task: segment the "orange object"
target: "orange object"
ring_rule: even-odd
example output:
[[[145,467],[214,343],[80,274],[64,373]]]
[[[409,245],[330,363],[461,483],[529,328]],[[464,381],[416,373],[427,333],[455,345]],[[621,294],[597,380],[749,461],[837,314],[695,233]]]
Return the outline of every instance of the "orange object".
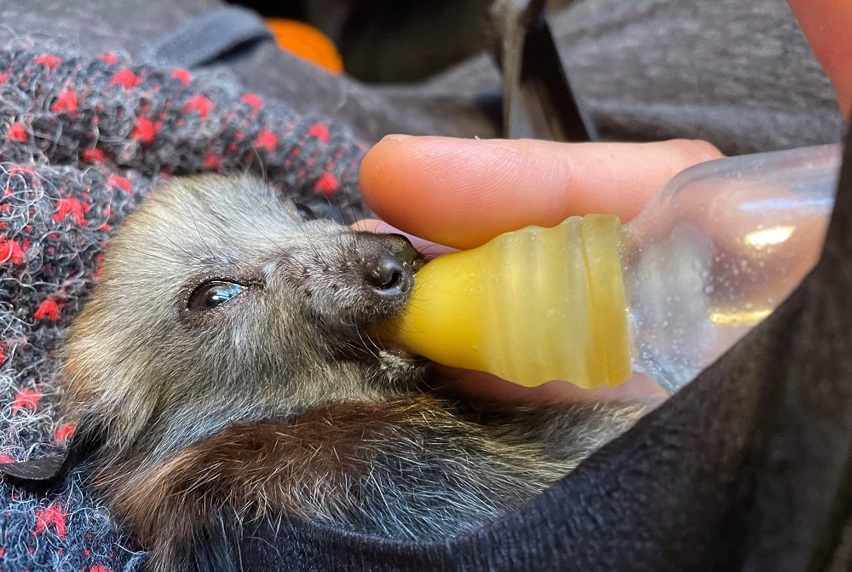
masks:
[[[331,40],[316,28],[307,24],[293,20],[277,18],[266,18],[267,25],[272,32],[279,47],[297,56],[310,61],[322,68],[333,73],[340,73],[344,70],[342,58]]]

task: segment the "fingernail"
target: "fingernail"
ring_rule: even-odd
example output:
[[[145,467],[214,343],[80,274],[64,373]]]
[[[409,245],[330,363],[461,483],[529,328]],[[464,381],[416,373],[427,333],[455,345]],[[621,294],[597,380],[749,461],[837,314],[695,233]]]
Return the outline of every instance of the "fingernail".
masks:
[[[411,135],[401,134],[391,134],[383,137],[383,139],[385,139],[393,141],[402,141],[406,139],[408,139],[412,137]]]

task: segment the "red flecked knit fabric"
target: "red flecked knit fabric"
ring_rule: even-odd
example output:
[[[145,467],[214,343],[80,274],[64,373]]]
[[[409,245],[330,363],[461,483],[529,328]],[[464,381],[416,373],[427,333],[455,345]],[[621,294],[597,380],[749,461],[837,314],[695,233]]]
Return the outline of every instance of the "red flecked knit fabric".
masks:
[[[176,175],[213,170],[224,172],[252,170],[266,177],[273,185],[339,220],[351,220],[367,213],[357,194],[357,168],[364,150],[342,123],[319,117],[301,117],[279,102],[269,102],[217,77],[197,78],[187,71],[134,65],[111,53],[95,58],[25,48],[0,48],[0,361],[0,463],[34,458],[63,446],[74,427],[56,425],[57,397],[55,382],[57,355],[68,326],[83,303],[95,279],[102,248],[116,228],[158,180]],[[145,555],[134,550],[132,540],[120,537],[114,524],[73,475],[65,485],[43,497],[0,482],[0,558],[2,571],[55,569],[100,572],[136,569]]]

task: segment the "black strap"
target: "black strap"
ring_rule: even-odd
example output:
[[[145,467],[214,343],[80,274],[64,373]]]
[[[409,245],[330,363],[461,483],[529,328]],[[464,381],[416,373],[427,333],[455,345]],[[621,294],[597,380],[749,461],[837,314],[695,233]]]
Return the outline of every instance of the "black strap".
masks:
[[[187,68],[193,68],[207,64],[242,46],[262,40],[271,39],[272,34],[261,17],[256,12],[240,7],[230,6],[206,13],[186,23],[162,37],[148,48],[140,57],[158,64]]]
[[[508,138],[538,138],[559,141],[581,142],[598,140],[599,136],[592,117],[571,85],[546,16],[546,0],[498,0],[491,5],[493,26],[499,41],[496,58],[503,79],[503,135]]]

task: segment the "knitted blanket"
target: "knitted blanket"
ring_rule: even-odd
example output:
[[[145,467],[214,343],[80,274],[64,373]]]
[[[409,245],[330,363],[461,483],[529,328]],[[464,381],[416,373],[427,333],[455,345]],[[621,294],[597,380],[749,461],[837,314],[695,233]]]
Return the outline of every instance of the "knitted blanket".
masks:
[[[357,170],[365,146],[354,140],[347,126],[321,117],[299,116],[283,103],[244,93],[228,77],[191,75],[187,70],[135,65],[115,54],[87,57],[19,45],[0,47],[0,463],[36,458],[63,447],[74,427],[58,425],[57,356],[68,327],[89,293],[106,240],[158,181],[171,176],[206,171],[254,171],[285,192],[339,220],[348,222],[367,213],[357,194]],[[0,481],[0,571],[67,570],[97,572],[139,569],[145,555],[119,529],[75,474],[61,486],[42,496]]]

